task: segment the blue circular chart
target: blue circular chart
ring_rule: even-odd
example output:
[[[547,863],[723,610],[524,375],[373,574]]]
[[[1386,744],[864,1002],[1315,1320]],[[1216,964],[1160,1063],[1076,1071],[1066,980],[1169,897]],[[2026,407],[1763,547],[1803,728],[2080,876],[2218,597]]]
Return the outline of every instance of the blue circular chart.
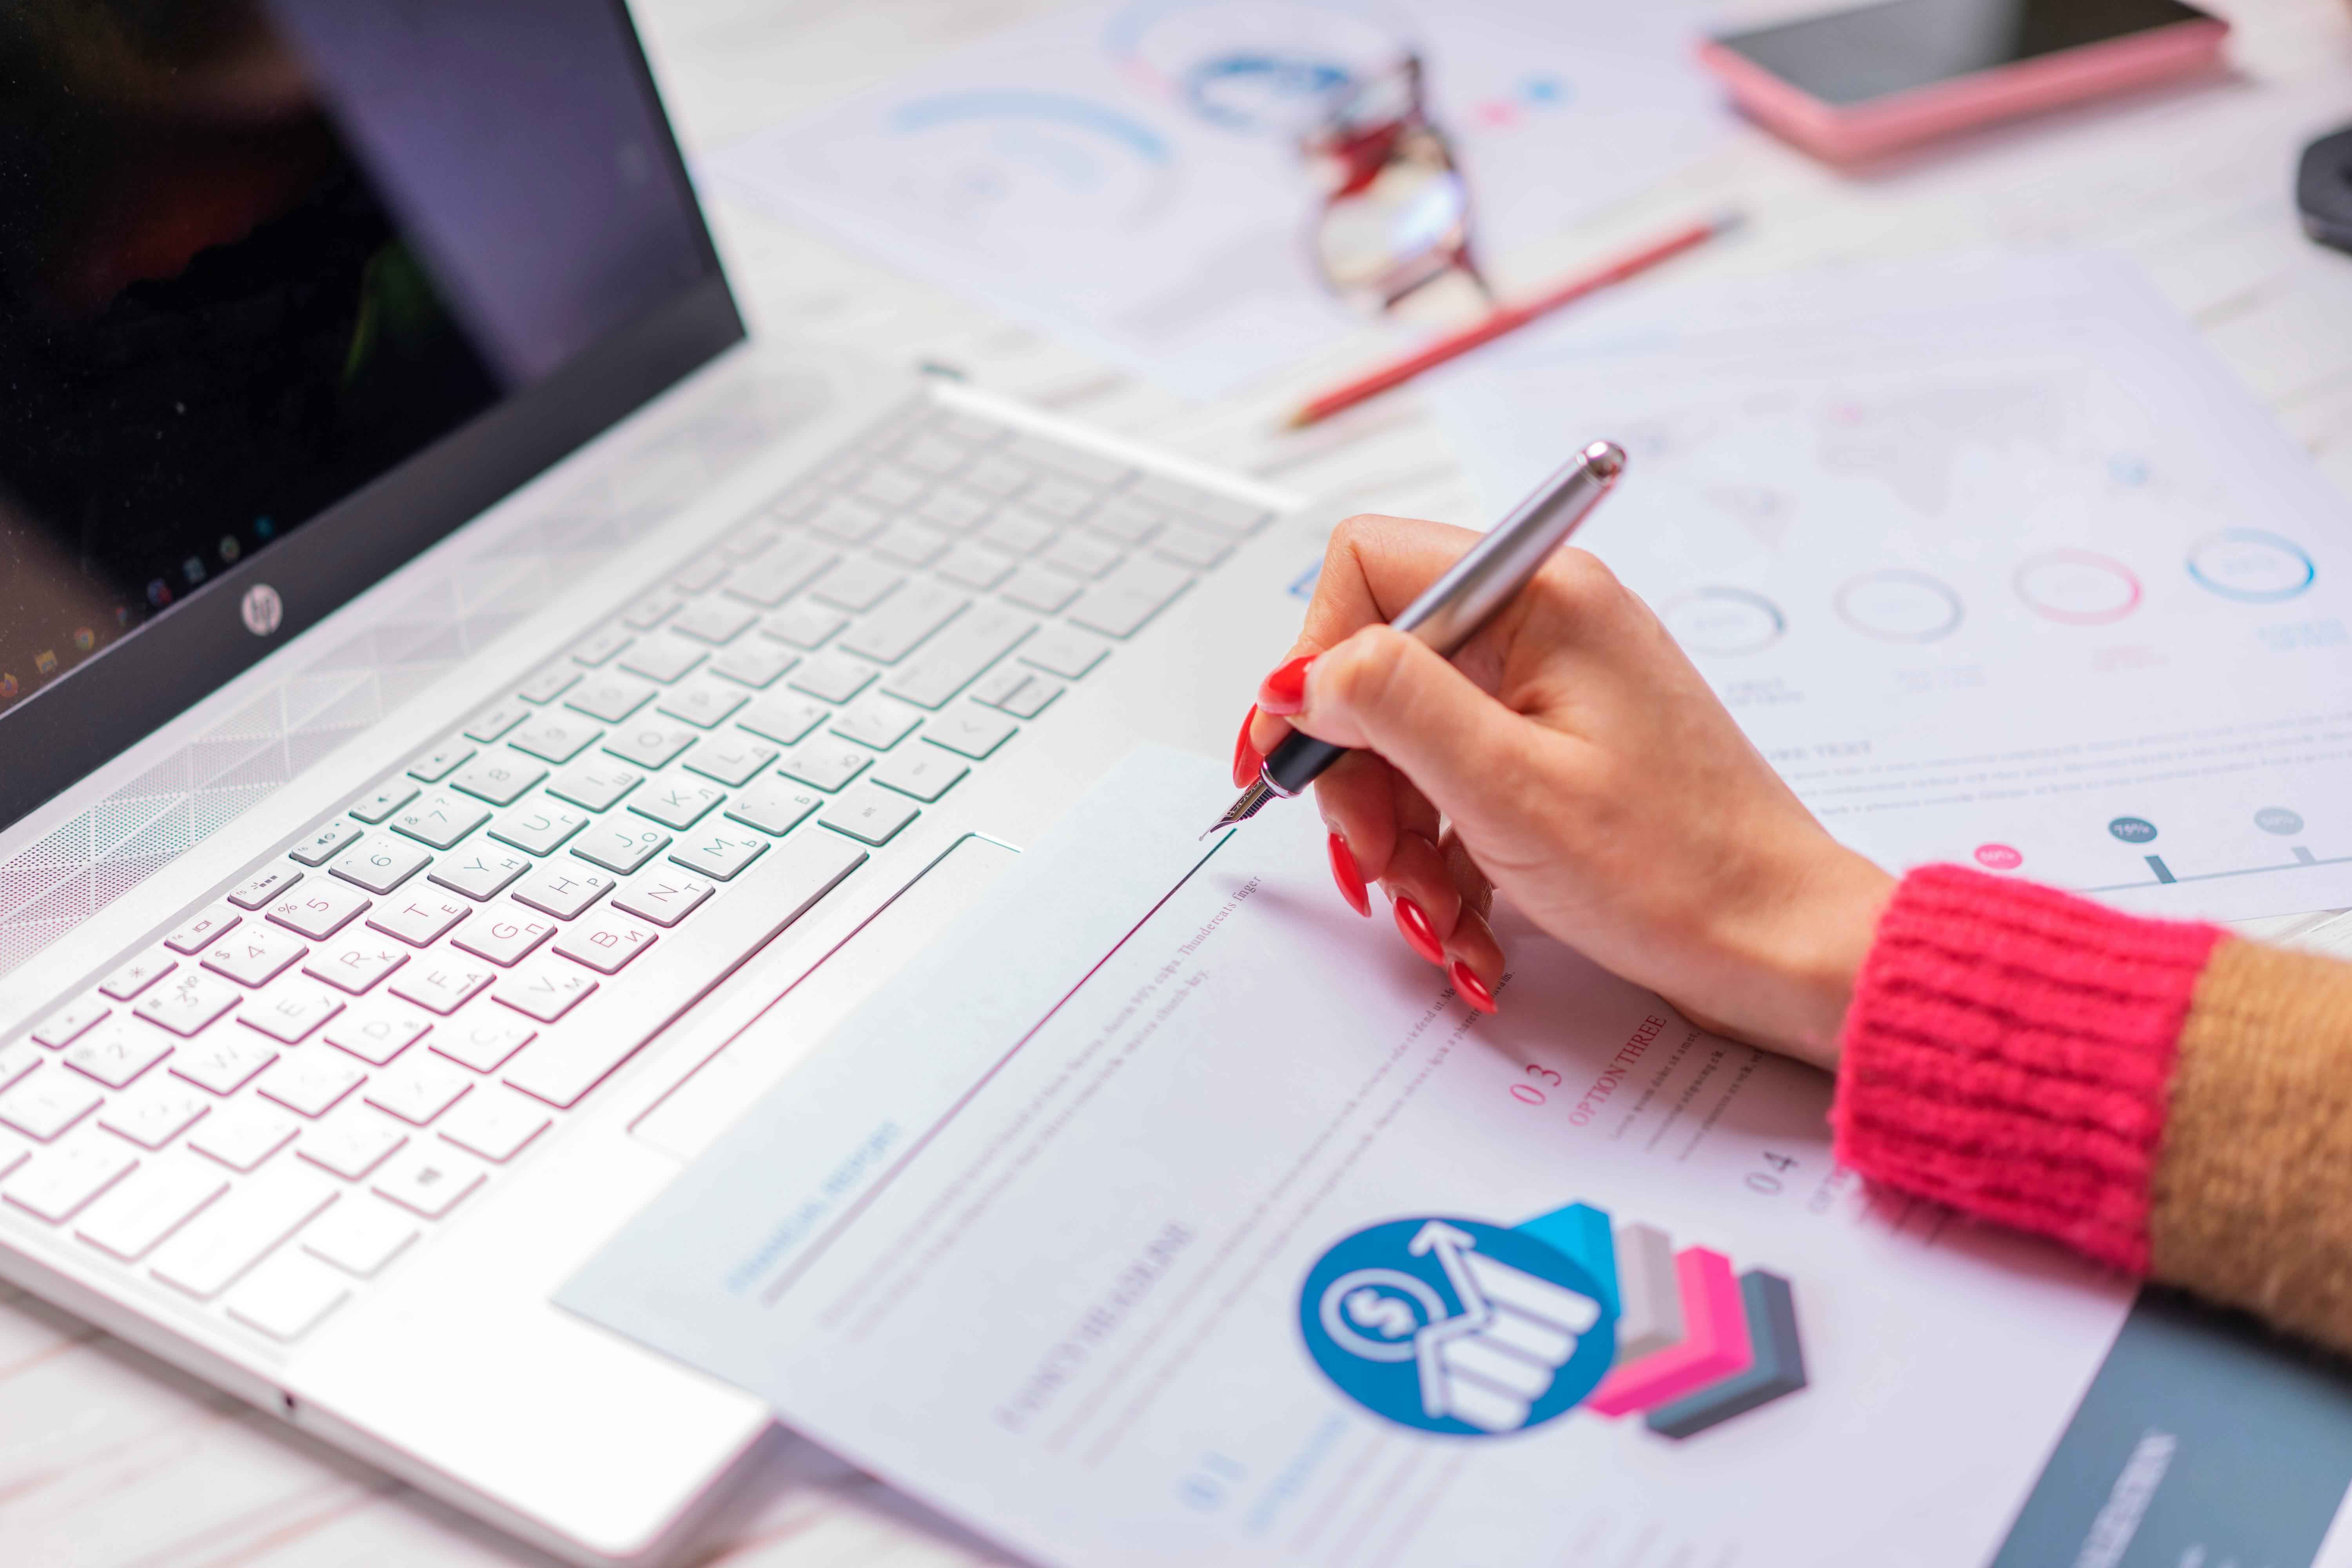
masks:
[[[2270,807],[2257,811],[2254,816],[2255,825],[2264,832],[2284,837],[2301,833],[2305,826],[2304,818],[2292,809],[2282,807]]]
[[[2241,602],[2271,603],[2290,599],[2306,591],[2316,579],[2315,563],[2298,544],[2280,536],[2257,530],[2232,529],[2205,538],[2191,548],[2186,563],[2192,577],[2200,586],[2221,596]]]
[[[2107,826],[2111,835],[2125,843],[2142,844],[2152,841],[2158,837],[2158,830],[2154,825],[2143,818],[2126,816],[2115,818]]]

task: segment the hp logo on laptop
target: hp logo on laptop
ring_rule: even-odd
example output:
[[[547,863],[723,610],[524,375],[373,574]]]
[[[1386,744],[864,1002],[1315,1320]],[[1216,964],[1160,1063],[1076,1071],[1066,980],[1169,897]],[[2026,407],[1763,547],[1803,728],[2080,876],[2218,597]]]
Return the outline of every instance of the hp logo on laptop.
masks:
[[[240,609],[243,623],[253,635],[266,637],[277,631],[282,620],[283,605],[278,593],[268,584],[255,584],[243,595]]]

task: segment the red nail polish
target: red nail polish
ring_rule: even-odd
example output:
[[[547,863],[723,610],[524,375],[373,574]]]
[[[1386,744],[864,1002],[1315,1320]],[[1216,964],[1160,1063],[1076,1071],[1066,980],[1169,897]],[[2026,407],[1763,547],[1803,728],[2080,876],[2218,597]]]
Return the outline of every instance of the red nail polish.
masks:
[[[1328,834],[1328,847],[1334,878],[1345,900],[1360,915],[1369,918],[1370,907],[1366,882],[1356,861],[1344,838],[1338,832]]]
[[[1315,656],[1302,656],[1289,661],[1265,678],[1259,689],[1258,702],[1261,709],[1270,714],[1286,715],[1297,712],[1304,706],[1304,693],[1307,669]]]
[[[1480,1014],[1492,1015],[1496,1012],[1496,1003],[1491,992],[1464,961],[1456,959],[1448,966],[1448,976],[1458,994]]]
[[[1410,946],[1428,962],[1443,966],[1445,961],[1442,945],[1425,912],[1410,898],[1398,898],[1394,903],[1394,915],[1397,926]]]
[[[1259,709],[1253,706],[1244,721],[1237,737],[1233,758],[1233,781],[1235,788],[1245,789],[1259,779],[1263,758],[1251,742],[1250,733]]]

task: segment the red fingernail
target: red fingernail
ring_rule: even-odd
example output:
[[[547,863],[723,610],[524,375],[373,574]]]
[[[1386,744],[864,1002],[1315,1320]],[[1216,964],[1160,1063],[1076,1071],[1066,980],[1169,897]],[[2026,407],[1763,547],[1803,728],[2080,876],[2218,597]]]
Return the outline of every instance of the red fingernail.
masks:
[[[1425,912],[1412,900],[1399,897],[1393,905],[1397,926],[1410,946],[1428,962],[1443,966],[1445,961],[1442,945]]]
[[[1492,1015],[1496,1012],[1496,1003],[1491,992],[1464,961],[1456,959],[1448,966],[1448,975],[1458,994],[1482,1014]]]
[[[1334,878],[1345,900],[1360,915],[1369,918],[1370,907],[1366,882],[1356,861],[1343,837],[1337,831],[1328,835],[1328,847]]]
[[[1265,712],[1277,715],[1296,713],[1303,708],[1307,672],[1315,656],[1303,656],[1288,661],[1262,680],[1258,695],[1258,705]]]
[[[1241,727],[1236,742],[1233,758],[1233,780],[1234,787],[1245,789],[1259,779],[1263,758],[1251,742],[1251,730],[1259,709],[1253,706]]]

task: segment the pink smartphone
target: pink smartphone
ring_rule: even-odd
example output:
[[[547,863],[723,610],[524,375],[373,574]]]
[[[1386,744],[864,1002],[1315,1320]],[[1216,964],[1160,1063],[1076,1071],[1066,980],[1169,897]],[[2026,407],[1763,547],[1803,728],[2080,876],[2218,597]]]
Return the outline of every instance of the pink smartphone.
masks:
[[[1876,4],[1713,38],[1701,47],[1700,58],[1749,115],[1810,152],[1834,161],[1853,162],[1979,125],[2216,67],[2229,24],[2178,0],[1885,0]]]

